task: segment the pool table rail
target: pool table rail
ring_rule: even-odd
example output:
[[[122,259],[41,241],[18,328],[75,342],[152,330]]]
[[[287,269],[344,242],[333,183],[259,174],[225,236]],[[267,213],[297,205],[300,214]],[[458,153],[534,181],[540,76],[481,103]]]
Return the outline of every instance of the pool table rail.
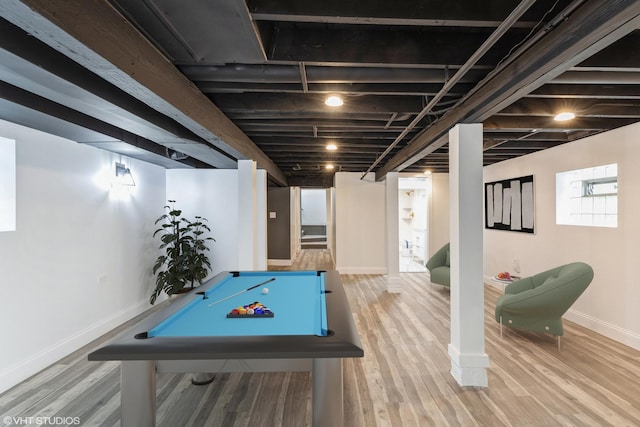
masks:
[[[119,334],[102,347],[89,354],[88,359],[94,361],[125,360],[166,360],[239,359],[322,358],[363,357],[364,354],[357,329],[354,323],[349,304],[337,271],[325,271],[325,285],[327,302],[327,325],[331,333],[327,336],[305,335],[253,336],[163,337],[153,337],[137,340],[136,335],[147,332],[160,322],[201,296],[194,292],[182,296],[164,308]],[[198,288],[199,291],[205,291],[230,273],[225,272],[217,275]]]

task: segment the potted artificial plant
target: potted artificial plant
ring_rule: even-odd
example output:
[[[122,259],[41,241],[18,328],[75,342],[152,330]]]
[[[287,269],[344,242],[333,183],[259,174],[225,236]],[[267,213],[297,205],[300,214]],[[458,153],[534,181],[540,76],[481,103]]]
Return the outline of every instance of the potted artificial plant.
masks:
[[[174,207],[175,201],[170,199],[171,206],[165,206],[167,212],[156,220],[155,224],[161,223],[161,227],[154,231],[153,237],[160,236],[161,243],[159,248],[165,252],[157,258],[153,268],[153,274],[157,274],[156,279],[156,286],[150,298],[150,303],[154,304],[158,296],[163,292],[169,295],[187,292],[203,282],[211,268],[210,261],[206,253],[209,249],[205,244],[207,240],[216,240],[205,236],[205,232],[210,232],[206,218],[196,216],[194,222],[182,216],[182,211]]]

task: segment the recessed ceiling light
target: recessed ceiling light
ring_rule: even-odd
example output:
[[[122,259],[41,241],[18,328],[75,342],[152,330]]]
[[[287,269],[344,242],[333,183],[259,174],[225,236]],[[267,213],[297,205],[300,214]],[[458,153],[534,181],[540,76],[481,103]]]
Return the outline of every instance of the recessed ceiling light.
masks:
[[[554,120],[559,121],[566,121],[575,118],[575,113],[571,112],[561,112],[554,117]]]
[[[343,105],[343,99],[340,97],[336,95],[332,95],[328,97],[327,97],[325,101],[326,106],[337,107]]]
[[[334,169],[334,165],[332,164],[326,164],[325,169],[329,170],[333,170]]]
[[[334,151],[338,149],[337,148],[336,144],[330,143],[326,145],[326,149],[330,151]]]

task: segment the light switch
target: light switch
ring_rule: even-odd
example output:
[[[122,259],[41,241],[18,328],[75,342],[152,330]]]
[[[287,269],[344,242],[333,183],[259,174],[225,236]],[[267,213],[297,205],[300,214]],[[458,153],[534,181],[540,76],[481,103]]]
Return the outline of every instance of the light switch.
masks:
[[[276,212],[269,212],[269,218],[271,219],[275,219],[276,217]]]

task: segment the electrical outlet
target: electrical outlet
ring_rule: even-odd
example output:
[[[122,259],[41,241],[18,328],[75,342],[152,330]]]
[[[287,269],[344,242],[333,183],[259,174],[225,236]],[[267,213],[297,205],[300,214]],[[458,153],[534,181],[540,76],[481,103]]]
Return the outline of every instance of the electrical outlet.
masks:
[[[520,273],[520,263],[519,259],[515,258],[517,259],[513,259],[513,268],[514,272],[519,273]]]

